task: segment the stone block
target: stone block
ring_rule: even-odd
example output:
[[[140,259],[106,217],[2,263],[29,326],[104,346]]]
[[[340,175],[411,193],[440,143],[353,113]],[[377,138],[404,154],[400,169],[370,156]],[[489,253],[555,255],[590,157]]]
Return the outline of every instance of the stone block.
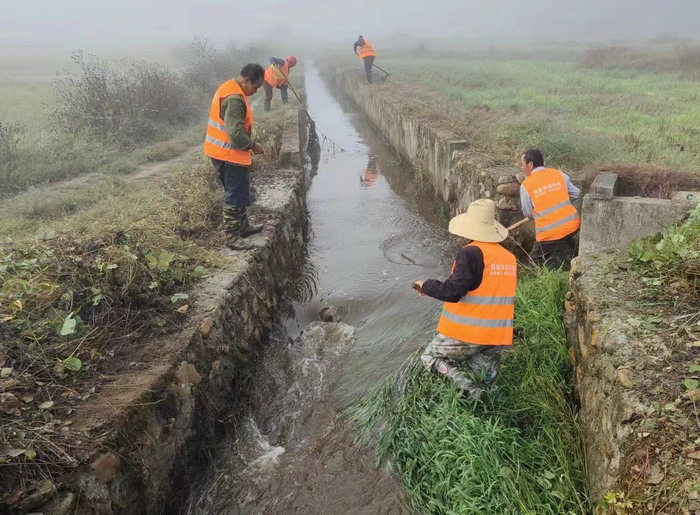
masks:
[[[520,209],[518,203],[511,198],[507,197],[500,197],[496,202],[496,207],[503,210],[516,211]]]
[[[520,185],[516,182],[512,182],[508,183],[499,184],[496,191],[500,194],[512,197],[518,197],[520,190]]]
[[[618,195],[619,189],[618,178],[618,174],[613,172],[602,172],[596,176],[591,186],[591,194],[597,195],[606,198],[611,198]]]
[[[327,322],[340,322],[341,318],[336,308],[330,306],[326,306],[319,311],[319,316],[322,321]]]

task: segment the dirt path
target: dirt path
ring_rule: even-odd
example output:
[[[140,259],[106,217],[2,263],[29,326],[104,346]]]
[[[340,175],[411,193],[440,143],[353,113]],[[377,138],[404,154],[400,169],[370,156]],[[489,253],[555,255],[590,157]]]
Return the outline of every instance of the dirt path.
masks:
[[[128,181],[134,181],[161,176],[166,174],[173,166],[184,163],[194,159],[201,151],[201,145],[197,145],[192,147],[181,154],[168,160],[148,164],[141,167],[134,172],[125,176]]]
[[[201,145],[196,145],[168,160],[150,163],[140,166],[131,174],[112,174],[104,172],[95,172],[53,183],[36,186],[14,196],[0,199],[0,236],[5,235],[17,236],[35,231],[42,222],[54,222],[97,202],[105,197],[127,193],[136,183],[143,185],[157,178],[161,178],[172,172],[175,166],[196,162],[201,149]]]

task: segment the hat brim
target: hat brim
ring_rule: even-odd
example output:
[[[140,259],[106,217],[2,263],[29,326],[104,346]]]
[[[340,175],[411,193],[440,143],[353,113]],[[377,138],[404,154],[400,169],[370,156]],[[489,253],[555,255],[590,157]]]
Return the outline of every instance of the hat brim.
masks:
[[[508,231],[506,227],[494,220],[492,224],[475,223],[465,213],[464,218],[456,217],[451,220],[448,229],[450,233],[468,239],[476,241],[498,243],[504,241],[508,236]]]

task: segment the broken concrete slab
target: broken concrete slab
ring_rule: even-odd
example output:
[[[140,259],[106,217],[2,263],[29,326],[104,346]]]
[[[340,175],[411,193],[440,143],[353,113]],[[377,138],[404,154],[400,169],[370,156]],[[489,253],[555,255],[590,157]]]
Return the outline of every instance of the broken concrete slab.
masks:
[[[591,185],[590,193],[605,198],[611,198],[617,196],[619,192],[618,174],[614,172],[602,172],[596,176],[596,177]]]

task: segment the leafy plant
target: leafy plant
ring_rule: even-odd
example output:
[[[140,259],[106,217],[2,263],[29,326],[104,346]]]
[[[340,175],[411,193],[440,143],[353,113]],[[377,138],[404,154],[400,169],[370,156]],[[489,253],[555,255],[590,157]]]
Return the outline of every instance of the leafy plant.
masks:
[[[644,284],[650,287],[667,287],[679,281],[687,284],[691,297],[697,300],[699,296],[700,276],[700,205],[698,205],[684,223],[665,232],[648,238],[637,240],[630,247],[630,256],[632,261],[643,274],[642,280]]]

